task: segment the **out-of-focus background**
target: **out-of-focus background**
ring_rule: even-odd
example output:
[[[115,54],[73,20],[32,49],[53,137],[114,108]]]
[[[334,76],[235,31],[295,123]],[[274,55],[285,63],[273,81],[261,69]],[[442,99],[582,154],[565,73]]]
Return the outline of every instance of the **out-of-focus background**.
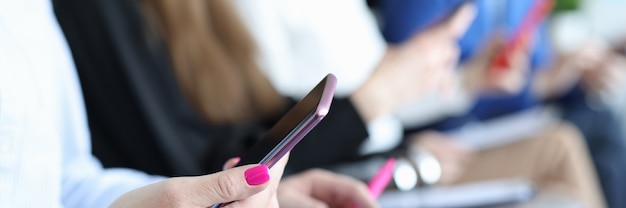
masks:
[[[590,37],[599,38],[613,44],[623,43],[626,32],[626,0],[558,0],[556,6],[552,19],[551,25],[552,29],[552,38],[557,49],[565,51],[573,50],[582,43],[582,41]],[[620,115],[623,120],[626,120],[626,83],[622,83],[620,87],[611,92],[601,95],[602,100],[614,109],[616,113]]]

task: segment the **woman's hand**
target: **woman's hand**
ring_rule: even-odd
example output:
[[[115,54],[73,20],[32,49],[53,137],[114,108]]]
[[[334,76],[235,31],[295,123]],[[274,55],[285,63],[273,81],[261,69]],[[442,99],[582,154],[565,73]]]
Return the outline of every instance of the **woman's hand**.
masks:
[[[534,91],[543,98],[549,98],[561,95],[569,90],[573,86],[580,83],[585,90],[589,93],[597,95],[619,88],[626,78],[626,70],[623,69],[626,65],[626,60],[623,56],[616,53],[604,42],[597,40],[589,40],[588,42],[573,52],[560,54],[557,58],[556,63],[550,68],[542,71],[536,75],[536,81],[533,86]]]
[[[520,93],[528,79],[527,74],[529,70],[529,58],[527,46],[523,46],[517,47],[513,50],[508,58],[508,66],[492,66],[493,60],[503,51],[505,46],[503,38],[499,35],[493,35],[488,44],[482,51],[461,66],[461,74],[464,86],[472,95],[480,95],[495,96]]]
[[[232,202],[226,207],[278,207],[278,201],[276,197],[276,190],[282,176],[284,168],[288,159],[288,155],[285,155],[270,171],[265,165],[248,165],[232,168],[216,173],[203,176],[191,177],[182,177],[172,178],[128,192],[116,200],[110,207],[209,207],[215,204]],[[230,160],[231,167],[235,164]]]
[[[459,55],[457,41],[465,32],[473,20],[476,12],[473,4],[466,4],[446,20],[422,32],[418,33],[401,45],[395,46],[390,46],[377,68],[366,82],[352,95],[351,99],[366,122],[383,115],[391,113],[403,105],[407,104],[425,94],[438,90],[452,89],[455,82],[454,66],[456,65]]]
[[[620,90],[619,88],[624,86],[623,83],[626,82],[626,58],[625,56],[613,53],[611,53],[603,59],[602,63],[591,69],[583,71],[583,73],[580,81],[585,90],[590,93],[594,95],[601,95],[605,93],[609,93],[613,91]]]
[[[278,200],[281,207],[313,208],[336,207],[348,207],[352,208],[356,205],[361,208],[377,207],[375,200],[370,196],[366,184],[352,178],[327,171],[319,169],[314,169],[288,177],[281,182],[278,188]],[[237,157],[226,162],[223,168],[228,169],[234,166],[239,160]]]
[[[308,208],[340,207],[351,208],[357,206],[361,208],[370,208],[377,207],[375,200],[371,197],[365,184],[359,181],[349,177],[336,174],[324,170],[314,169],[289,177],[282,181],[278,189],[278,199],[281,207]]]

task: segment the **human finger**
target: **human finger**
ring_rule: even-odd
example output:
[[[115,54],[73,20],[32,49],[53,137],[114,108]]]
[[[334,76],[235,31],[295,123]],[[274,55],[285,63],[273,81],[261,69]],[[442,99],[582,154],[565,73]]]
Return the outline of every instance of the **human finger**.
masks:
[[[294,190],[293,187],[283,188],[284,187],[279,187],[278,195],[280,204],[281,207],[286,208],[328,208],[328,205],[322,201],[317,199],[310,195],[310,193],[299,191],[301,190]]]
[[[229,203],[225,208],[233,208],[248,207],[252,206],[257,207],[279,207],[276,193],[280,182],[282,177],[283,172],[289,157],[289,152],[276,163],[272,167],[269,171],[270,176],[271,180],[267,185],[265,190],[255,195],[242,200],[237,200],[232,203]]]
[[[205,202],[213,204],[223,203],[245,199],[260,192],[266,188],[271,177],[268,167],[264,165],[247,165],[229,169],[227,170],[201,177],[197,185],[190,186],[189,192],[202,197]]]
[[[182,177],[172,178],[128,192],[116,200],[110,207],[207,207],[216,204],[229,202],[244,199],[263,191],[267,188],[270,177],[269,171],[265,165],[247,165],[203,176],[189,177]]]
[[[465,3],[461,6],[457,10],[444,21],[438,25],[433,29],[436,31],[441,32],[454,38],[459,38],[463,36],[473,21],[476,15],[476,6],[472,3]]]
[[[364,183],[353,178],[322,170],[314,170],[307,172],[310,181],[313,182],[313,187],[312,191],[314,196],[316,196],[329,204],[341,207],[347,206],[351,207],[356,205],[361,208],[369,208],[378,207],[378,206],[375,200],[370,194],[367,187]]]

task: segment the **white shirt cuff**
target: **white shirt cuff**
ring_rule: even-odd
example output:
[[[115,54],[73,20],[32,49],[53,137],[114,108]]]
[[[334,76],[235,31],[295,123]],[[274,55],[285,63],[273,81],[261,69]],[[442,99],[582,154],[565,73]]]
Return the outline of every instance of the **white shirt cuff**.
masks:
[[[390,150],[398,145],[401,141],[403,134],[403,128],[401,122],[397,119],[391,115],[380,117],[373,120],[367,124],[367,128],[369,136],[366,140],[362,145],[360,150],[360,154],[363,155],[382,152]]]

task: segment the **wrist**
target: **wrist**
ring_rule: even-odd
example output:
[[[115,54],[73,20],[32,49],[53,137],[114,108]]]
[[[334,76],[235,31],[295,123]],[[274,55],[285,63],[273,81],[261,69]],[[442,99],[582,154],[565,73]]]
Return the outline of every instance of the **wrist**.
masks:
[[[350,98],[351,101],[365,122],[370,122],[377,118],[381,117],[385,115],[390,114],[390,107],[386,107],[390,104],[387,103],[388,99],[385,94],[382,90],[374,86],[371,82],[366,83],[360,88],[351,95]]]

